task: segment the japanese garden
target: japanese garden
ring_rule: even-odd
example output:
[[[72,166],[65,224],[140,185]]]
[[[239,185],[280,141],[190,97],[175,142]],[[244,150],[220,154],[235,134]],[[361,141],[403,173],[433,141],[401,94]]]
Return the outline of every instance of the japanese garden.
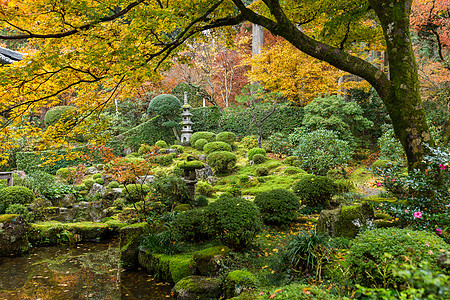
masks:
[[[450,299],[450,2],[446,0],[285,0],[196,0],[188,1],[132,0],[84,1],[66,0],[0,0],[0,299],[203,299]]]

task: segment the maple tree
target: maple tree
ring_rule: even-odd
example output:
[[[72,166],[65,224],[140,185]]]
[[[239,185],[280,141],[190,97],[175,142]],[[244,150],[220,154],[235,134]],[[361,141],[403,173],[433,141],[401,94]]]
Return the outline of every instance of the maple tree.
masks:
[[[152,81],[160,79],[159,71],[167,70],[170,66],[170,60],[186,49],[189,43],[199,39],[207,40],[219,36],[232,37],[232,26],[247,21],[263,26],[274,35],[282,37],[296,48],[310,56],[328,63],[339,69],[367,80],[375,89],[383,101],[392,120],[393,127],[402,144],[407,156],[409,167],[421,166],[422,158],[429,152],[423,143],[433,144],[424,112],[419,91],[417,66],[412,47],[410,32],[410,19],[412,0],[338,0],[281,1],[275,0],[261,0],[247,6],[242,0],[147,1],[143,0],[74,1],[40,0],[25,1],[12,0],[0,7],[0,28],[14,30],[15,34],[1,34],[0,40],[28,40],[29,54],[23,61],[0,68],[0,111],[17,125],[24,120],[20,117],[45,105],[51,107],[58,103],[58,94],[69,91],[76,92],[76,104],[80,116],[75,123],[85,120],[92,110],[103,107],[114,98],[129,94],[143,81]],[[385,45],[389,60],[389,76],[372,64],[359,56],[359,47],[363,44]],[[205,30],[210,30],[211,36],[205,35]]]

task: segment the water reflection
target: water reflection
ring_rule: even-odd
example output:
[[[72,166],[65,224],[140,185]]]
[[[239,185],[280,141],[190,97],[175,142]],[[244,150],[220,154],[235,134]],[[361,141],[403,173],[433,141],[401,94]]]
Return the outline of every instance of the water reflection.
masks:
[[[18,257],[0,257],[0,299],[16,300],[29,299],[90,299],[94,300],[123,299],[175,299],[170,296],[170,285],[157,282],[150,276],[144,272],[126,272],[120,270],[119,263],[118,241],[114,240],[108,243],[89,243],[79,244],[74,247],[65,246],[45,247],[35,248],[28,256]]]

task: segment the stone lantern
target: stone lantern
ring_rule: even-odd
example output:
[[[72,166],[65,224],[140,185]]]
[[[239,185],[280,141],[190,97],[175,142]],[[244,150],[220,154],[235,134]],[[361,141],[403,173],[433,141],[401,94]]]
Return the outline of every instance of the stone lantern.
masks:
[[[194,200],[195,192],[195,185],[197,182],[196,174],[195,170],[197,169],[201,169],[205,167],[205,165],[203,162],[196,160],[191,156],[188,156],[186,160],[187,161],[182,162],[178,164],[178,167],[183,170],[184,174],[184,179],[183,179],[188,188],[188,193],[191,200],[192,201]]]
[[[187,103],[187,92],[185,92],[184,95],[184,105],[182,106],[182,110],[183,110],[181,115],[182,119],[182,123],[181,136],[180,138],[182,143],[189,143],[193,132],[191,125],[195,124],[191,121],[192,112],[190,114],[190,110],[191,106]]]

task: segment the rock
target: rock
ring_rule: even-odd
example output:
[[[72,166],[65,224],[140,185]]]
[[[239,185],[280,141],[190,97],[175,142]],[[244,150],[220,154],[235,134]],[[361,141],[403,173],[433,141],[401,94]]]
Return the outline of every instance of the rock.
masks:
[[[242,270],[236,270],[229,272],[225,279],[223,288],[224,292],[224,299],[228,299],[239,296],[242,292],[256,287],[258,282],[254,274],[250,272]]]
[[[138,255],[139,251],[138,249],[140,236],[145,233],[148,227],[148,223],[137,223],[132,225],[120,228],[120,259],[123,269],[135,269],[139,266],[138,259]]]
[[[194,300],[198,299],[207,300],[213,300],[219,299],[222,293],[221,286],[221,279],[217,277],[216,278],[212,278],[200,276],[190,276],[184,278],[177,283],[172,290],[177,298],[177,300]]]
[[[125,156],[130,154],[134,152],[133,151],[131,148],[125,148],[123,151],[123,153]]]
[[[67,194],[63,196],[63,198],[60,202],[60,206],[65,207],[72,207],[77,201],[77,200],[74,194],[70,193],[72,194]]]
[[[228,255],[231,250],[225,246],[216,246],[214,247],[208,248],[200,251],[194,252],[193,257],[195,263],[197,267],[198,273],[205,276],[215,276],[219,269],[219,263],[224,257]]]
[[[97,195],[99,195],[103,197],[106,192],[106,188],[102,185],[97,183],[94,183],[89,191],[88,196],[88,198],[92,198],[96,196]]]
[[[7,214],[3,215],[0,215],[0,256],[19,255],[27,252],[30,247],[27,234],[28,229],[28,225],[24,218],[18,215],[14,214]]]
[[[166,149],[166,154],[169,154],[174,153],[178,155],[179,153],[177,149]]]
[[[444,251],[446,252],[441,253],[437,260],[437,265],[444,269],[450,270],[450,250]]]
[[[92,166],[85,169],[85,174],[88,175],[92,175],[98,173],[99,173],[99,171],[96,167]]]
[[[374,216],[374,211],[367,202],[362,204],[357,204],[345,206],[339,206],[338,208],[330,210],[323,210],[320,214],[317,225],[317,229],[322,232],[328,233],[329,236],[334,237],[339,237],[354,238],[358,233],[360,228],[366,226],[370,226],[373,224]]]
[[[197,179],[206,180],[210,177],[213,177],[214,175],[214,174],[210,166],[206,164],[204,168],[195,170]]]
[[[202,161],[206,161],[206,155],[201,154],[201,155],[198,156],[198,160]]]
[[[114,188],[110,189],[107,189],[103,195],[102,197],[103,199],[113,201],[119,198],[121,195],[123,189],[121,188]]]
[[[154,180],[154,176],[152,175],[143,175],[145,176],[140,176],[136,178],[136,183],[139,184],[149,184],[153,182]]]
[[[106,186],[111,182],[115,180],[113,176],[108,174],[103,173],[102,175],[102,179],[104,183],[104,186]]]

